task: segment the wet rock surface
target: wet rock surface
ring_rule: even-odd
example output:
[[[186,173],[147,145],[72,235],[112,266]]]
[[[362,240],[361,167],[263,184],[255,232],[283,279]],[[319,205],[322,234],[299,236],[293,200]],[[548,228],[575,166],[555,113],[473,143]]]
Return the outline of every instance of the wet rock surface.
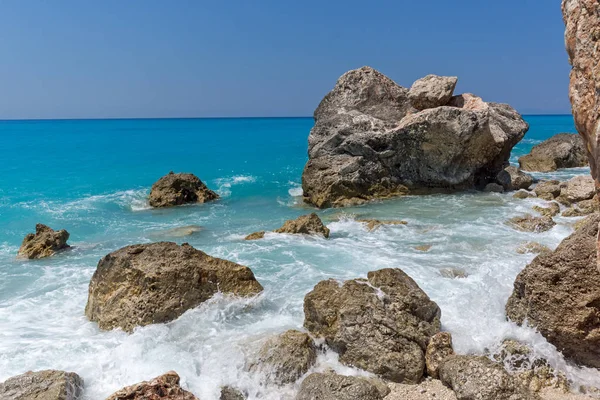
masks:
[[[82,378],[75,373],[56,370],[44,370],[35,372],[31,371],[8,379],[0,384],[0,399],[7,400],[78,400],[82,398],[84,383]]]
[[[273,231],[276,233],[297,234],[314,235],[319,235],[329,239],[330,231],[324,224],[316,213],[312,213],[310,214],[301,216],[292,220],[288,220],[279,228]],[[258,231],[260,232],[255,232],[245,237],[245,240],[255,240],[264,238],[266,231]]]
[[[70,235],[66,230],[55,231],[49,227],[43,224],[37,224],[35,234],[31,233],[25,236],[25,237],[18,252],[18,258],[34,259],[38,259],[51,256],[70,247],[67,243]]]
[[[546,216],[536,217],[528,214],[523,216],[514,217],[508,220],[507,224],[517,230],[528,232],[544,232],[549,230],[553,228],[556,224],[551,217]]]
[[[142,382],[123,388],[110,396],[105,400],[199,400],[196,396],[180,387],[180,377],[175,371],[170,371],[149,381]]]
[[[296,400],[382,400],[383,396],[377,385],[373,383],[368,379],[360,377],[339,375],[335,373],[329,372],[327,373],[314,373],[305,378],[300,387]]]
[[[176,206],[185,204],[202,203],[218,199],[219,197],[216,193],[208,188],[199,178],[192,174],[186,173],[175,173],[172,172],[162,177],[156,182],[152,186],[149,199],[149,205],[156,208]]]
[[[519,158],[519,163],[521,168],[526,171],[549,172],[564,168],[582,167],[588,165],[588,160],[583,139],[577,134],[562,133],[556,135],[533,147],[530,153]]]

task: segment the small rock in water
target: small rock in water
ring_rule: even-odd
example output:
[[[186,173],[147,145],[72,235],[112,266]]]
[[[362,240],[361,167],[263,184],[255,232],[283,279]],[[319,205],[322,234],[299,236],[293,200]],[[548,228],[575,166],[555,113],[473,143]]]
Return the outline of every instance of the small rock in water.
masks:
[[[462,269],[456,268],[444,268],[439,271],[440,275],[446,278],[452,278],[450,279],[459,278],[465,278],[468,276],[467,272]]]
[[[339,375],[331,371],[326,373],[314,373],[309,375],[301,384],[296,400],[382,400],[384,396],[380,391],[380,387],[372,382],[367,378],[352,376]]]
[[[152,186],[149,198],[149,205],[156,208],[163,207],[167,207],[195,203],[203,203],[220,198],[216,193],[208,188],[199,178],[192,174],[186,173],[176,173],[171,172],[162,177],[156,182]]]
[[[243,239],[246,240],[256,240],[264,238],[266,232],[264,231],[259,231],[250,234]]]
[[[419,245],[414,247],[415,249],[419,251],[426,252],[430,250],[432,246],[433,245],[426,244],[428,245]]]
[[[440,364],[448,357],[454,354],[452,342],[452,335],[448,332],[439,332],[431,338],[426,350],[425,357],[427,373],[430,377],[438,378],[439,374],[438,373]]]
[[[0,399],[13,400],[77,400],[82,398],[84,383],[82,378],[75,373],[56,370],[43,370],[34,372],[30,371],[23,374],[8,379],[0,384]]]
[[[484,189],[484,192],[488,192],[503,193],[504,191],[504,189],[502,185],[493,182],[487,184]]]
[[[507,224],[515,229],[522,231],[530,232],[534,232],[538,233],[547,231],[553,228],[556,224],[551,217],[544,216],[540,217],[535,217],[528,214],[521,217],[514,217],[508,220]]]
[[[584,216],[592,214],[596,212],[600,211],[600,203],[599,199],[595,198],[594,199],[581,201],[573,205],[562,213],[561,215],[565,217],[573,217]]]
[[[518,168],[514,166],[508,166],[501,171],[497,176],[496,179],[501,186],[507,191],[528,189],[533,183],[533,177],[530,175],[523,172]]]
[[[407,225],[408,223],[407,221],[401,220],[389,220],[367,219],[356,219],[357,222],[365,223],[369,231],[373,231],[379,228],[380,226],[385,225]]]
[[[170,371],[149,381],[145,381],[123,388],[110,396],[105,400],[200,400],[190,392],[185,390],[180,387],[180,376],[174,371]]]
[[[284,223],[283,226],[273,231],[276,233],[299,234],[314,235],[321,235],[326,238],[329,238],[330,231],[323,223],[316,213],[313,213],[301,216],[293,220],[289,220]],[[245,237],[245,240],[255,240],[264,238],[265,231],[258,231],[260,232],[255,232]]]
[[[577,134],[562,133],[556,135],[533,147],[530,153],[518,159],[521,169],[528,171],[549,172],[562,168],[582,167],[588,165],[588,161],[584,143],[581,137]]]
[[[24,239],[18,252],[18,258],[37,259],[51,256],[62,250],[64,250],[70,247],[67,243],[70,235],[66,230],[55,231],[49,227],[43,224],[36,224],[36,234],[31,233],[27,234]]]
[[[527,198],[536,197],[535,193],[533,192],[527,191],[529,190],[519,189],[513,196],[513,198],[523,199]]]
[[[557,197],[561,194],[562,186],[564,186],[564,183],[557,180],[552,180],[548,181],[541,181],[534,187],[534,191],[537,197],[541,198],[545,200],[552,200]]]
[[[245,400],[246,396],[240,391],[230,386],[225,386],[221,388],[220,400]]]
[[[555,216],[560,213],[560,205],[554,201],[549,203],[549,207],[533,206],[533,210],[538,212],[543,216],[551,217]]]
[[[196,225],[191,225],[187,226],[183,226],[163,231],[152,232],[150,236],[157,237],[172,237],[176,238],[181,237],[191,236],[201,231],[203,227]]]
[[[595,183],[591,176],[578,176],[567,181],[565,186],[561,190],[561,192],[557,199],[557,200],[563,204],[568,205],[582,201],[592,199],[596,193]]]
[[[527,242],[522,244],[516,249],[517,253],[522,254],[532,253],[535,254],[539,254],[552,252],[552,250],[546,246],[536,242]]]

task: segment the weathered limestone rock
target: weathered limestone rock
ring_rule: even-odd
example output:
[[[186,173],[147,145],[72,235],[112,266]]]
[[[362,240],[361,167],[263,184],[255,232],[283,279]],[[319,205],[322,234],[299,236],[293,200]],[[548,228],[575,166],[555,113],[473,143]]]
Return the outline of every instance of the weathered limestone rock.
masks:
[[[516,249],[517,253],[522,254],[532,253],[535,254],[548,253],[552,251],[550,248],[539,243],[535,242],[527,242],[522,244]]]
[[[244,240],[256,240],[264,238],[264,237],[266,233],[265,231],[259,231],[250,234],[246,236]]]
[[[597,269],[596,254],[599,215],[596,214],[587,218],[582,226],[560,244],[554,252],[536,257],[516,278],[513,292],[506,305],[507,316],[516,323],[522,324],[526,321],[535,328],[551,343],[568,358],[579,364],[591,367],[600,368],[600,286],[600,274]]]
[[[322,337],[331,348],[340,354],[339,359],[341,363],[363,369],[395,382],[417,383],[423,375],[425,368],[425,350],[430,338],[440,330],[440,309],[419,287],[411,278],[399,269],[383,269],[368,273],[368,279],[359,279],[349,280],[341,284],[334,280],[321,281],[305,297],[304,306],[305,318],[304,325],[315,337]]]
[[[599,3],[595,0],[562,0],[562,6],[563,18],[566,26],[565,33],[565,43],[571,68],[569,93],[576,127],[585,144],[591,169],[591,174],[598,186],[599,181],[600,149],[598,145],[600,116],[600,104],[598,92],[600,85],[600,65],[598,53],[598,43],[600,36],[598,29],[600,22]]]
[[[408,93],[408,97],[412,106],[418,110],[422,110],[446,105],[451,99],[458,80],[458,77],[451,77],[432,75],[428,75],[414,82]]]
[[[282,385],[294,382],[307,372],[316,362],[317,354],[317,348],[308,334],[295,330],[288,330],[282,334],[274,337],[267,341],[260,350],[258,357],[249,367],[249,371],[258,372],[264,374],[266,382],[273,382],[277,384]]]
[[[96,321],[101,329],[109,330],[119,327],[130,333],[136,326],[167,322],[176,319],[187,310],[196,306],[212,297],[217,291],[243,296],[252,296],[262,291],[262,286],[257,282],[250,268],[225,260],[212,257],[186,243],[180,246],[171,242],[153,243],[128,246],[111,253],[101,259],[90,283],[88,300],[85,311],[86,316],[92,321]]]
[[[401,87],[385,76],[368,66],[345,73],[338,81],[335,87],[321,102],[314,114],[315,124],[309,136],[309,159],[302,176],[304,200],[321,208],[356,204],[375,198],[383,198],[409,193],[429,192],[433,190],[458,190],[475,187],[482,189],[488,183],[495,181],[496,175],[506,166],[512,147],[521,140],[528,128],[527,124],[516,111],[507,105],[485,102],[473,95],[453,96],[447,105],[418,111],[412,107],[407,89]]]
[[[186,173],[176,173],[171,172],[162,177],[152,185],[149,200],[150,207],[167,207],[193,203],[203,203],[220,198],[217,194],[208,188],[199,178],[192,174]]]
[[[444,385],[439,379],[426,379],[418,384],[408,384],[388,383],[391,390],[390,394],[384,400],[457,400],[456,396],[452,390]]]
[[[544,232],[549,230],[553,228],[556,224],[551,217],[546,216],[536,217],[529,214],[524,215],[526,216],[518,217],[514,217],[508,220],[507,224],[515,229],[522,231],[531,232]]]
[[[535,186],[534,191],[536,193],[537,197],[541,198],[545,200],[552,200],[557,197],[561,194],[562,187],[564,184],[559,181],[555,180],[551,180],[549,181],[541,181]]]
[[[149,381],[145,381],[123,388],[110,396],[105,400],[200,400],[190,392],[183,389],[179,386],[180,379],[179,375],[174,371],[170,371]]]
[[[533,210],[539,212],[542,216],[551,217],[558,215],[560,212],[560,206],[558,203],[554,202],[550,202],[549,204],[548,202],[548,207],[535,206],[534,205]]]
[[[388,220],[368,219],[356,219],[357,222],[365,223],[369,231],[373,231],[376,230],[383,225],[407,225],[408,223],[407,221],[401,220]]]
[[[55,231],[49,227],[43,224],[36,224],[36,234],[30,233],[25,236],[18,253],[18,258],[38,259],[51,256],[60,251],[71,247],[67,244],[70,234],[65,230]]]
[[[329,238],[330,231],[323,223],[316,213],[312,213],[310,214],[301,216],[293,220],[288,220],[279,228],[273,231],[276,233],[297,234],[316,235],[320,235],[326,238]],[[265,231],[258,231],[246,236],[245,240],[254,240],[261,239],[265,236]]]
[[[34,372],[30,371],[23,374],[8,379],[0,384],[0,399],[13,400],[78,400],[82,397],[84,383],[81,377],[75,373],[55,370],[43,370]]]
[[[425,252],[429,251],[431,249],[432,245],[428,244],[424,244],[426,245],[418,245],[414,247],[416,251],[417,250],[420,251]]]
[[[485,192],[502,193],[504,192],[504,187],[498,183],[492,182],[490,183],[489,183],[485,186],[483,191]]]
[[[513,195],[513,198],[523,199],[527,198],[536,197],[536,196],[535,192],[531,192],[523,189],[519,190]]]
[[[382,400],[383,396],[378,386],[368,379],[360,377],[339,375],[335,373],[330,372],[328,373],[314,373],[309,375],[301,384],[296,400]]]
[[[246,400],[246,396],[240,391],[232,387],[228,386],[221,387],[220,400]]]
[[[581,201],[573,205],[562,213],[561,215],[565,217],[572,217],[585,216],[600,211],[600,201],[594,197],[593,199]]]
[[[450,332],[440,332],[432,337],[426,349],[425,357],[427,373],[430,377],[437,378],[439,377],[439,366],[446,358],[454,354],[452,343],[452,338]]]
[[[567,181],[565,186],[561,190],[561,192],[557,199],[560,203],[568,205],[582,201],[592,199],[596,193],[596,190],[593,178],[589,176],[577,176]]]
[[[523,172],[518,168],[514,166],[508,166],[498,173],[497,178],[496,176],[497,181],[504,189],[508,191],[524,189],[528,189],[533,183],[533,177],[530,175]]]
[[[562,133],[556,135],[533,147],[530,153],[519,158],[520,167],[524,170],[531,171],[548,172],[563,168],[582,167],[588,165],[588,161],[584,144],[582,138],[577,134]]]

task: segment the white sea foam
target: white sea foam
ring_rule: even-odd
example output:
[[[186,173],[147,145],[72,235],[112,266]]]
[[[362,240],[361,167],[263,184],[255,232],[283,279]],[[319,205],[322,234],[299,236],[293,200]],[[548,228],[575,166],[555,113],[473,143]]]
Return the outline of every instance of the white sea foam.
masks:
[[[249,175],[237,175],[233,176],[221,178],[213,180],[218,188],[216,191],[219,195],[223,197],[227,197],[231,195],[231,186],[237,185],[256,182],[256,177]]]

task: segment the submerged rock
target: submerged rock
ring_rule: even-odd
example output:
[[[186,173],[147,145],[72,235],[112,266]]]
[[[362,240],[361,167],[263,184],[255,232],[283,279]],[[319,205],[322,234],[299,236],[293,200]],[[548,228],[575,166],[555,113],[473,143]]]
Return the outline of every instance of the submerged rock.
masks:
[[[232,387],[228,386],[221,387],[221,391],[219,400],[246,400],[246,396],[240,391]]]
[[[516,278],[513,292],[506,305],[506,315],[513,321],[519,324],[527,323],[534,327],[551,343],[568,358],[579,364],[596,368],[600,368],[600,328],[600,275],[598,271],[596,258],[599,215],[594,215],[587,218],[581,227],[563,241],[553,252],[536,257]]]
[[[345,281],[341,286],[336,280],[321,281],[305,296],[304,307],[305,318],[304,325],[314,336],[324,338],[327,344],[335,351],[339,353],[339,361],[343,364],[363,369],[395,382],[417,383],[422,378],[425,368],[425,350],[432,336],[440,331],[440,308],[419,287],[409,276],[399,269],[384,269],[368,273],[368,279],[357,279]]]
[[[458,77],[452,77],[432,75],[428,75],[414,82],[408,93],[408,97],[412,106],[417,110],[421,110],[443,106],[447,104],[451,99],[458,80]]]
[[[596,193],[596,190],[593,178],[589,176],[577,176],[567,181],[561,191],[561,192],[557,199],[560,203],[568,205],[582,201],[592,199]]]
[[[321,235],[326,238],[329,238],[330,231],[323,223],[316,213],[313,213],[301,216],[293,220],[287,220],[283,225],[283,226],[273,231],[276,233],[299,234],[314,235]],[[255,240],[264,238],[266,231],[258,231],[260,232],[255,232],[245,237],[245,240]]]
[[[176,319],[187,310],[196,306],[212,297],[217,291],[243,296],[253,296],[262,291],[262,286],[257,282],[250,268],[229,261],[209,256],[186,243],[180,246],[171,242],[153,243],[128,246],[111,253],[101,259],[89,285],[89,294],[85,314],[92,321],[96,321],[101,329],[107,330],[118,328],[130,332],[137,326],[166,322]]]
[[[554,202],[550,202],[549,204],[548,202],[548,207],[535,206],[534,205],[533,210],[539,212],[542,216],[551,217],[558,215],[560,212],[560,206],[558,203]]]
[[[513,195],[513,198],[523,199],[527,198],[536,197],[536,196],[535,192],[531,192],[523,189],[519,190]]]
[[[8,379],[0,384],[0,399],[13,400],[77,400],[82,398],[84,382],[80,376],[74,373],[56,370],[43,370],[34,372],[30,371],[23,374]]]
[[[110,396],[105,400],[199,400],[196,396],[180,387],[180,376],[174,371],[170,371],[149,381],[145,381],[123,388]]]
[[[437,378],[439,377],[439,366],[446,358],[454,354],[452,342],[452,335],[448,332],[440,332],[432,337],[426,349],[425,357],[427,373],[430,377]]]
[[[522,231],[530,232],[534,232],[538,233],[547,231],[553,228],[556,224],[552,218],[547,216],[535,217],[529,214],[524,216],[514,217],[508,220],[507,224],[515,229]]]
[[[431,249],[432,245],[428,244],[424,244],[426,245],[418,245],[414,247],[415,249],[416,250],[424,252],[428,252]]]
[[[305,201],[321,208],[361,203],[374,198],[383,198],[409,193],[429,192],[436,189],[457,190],[476,187],[481,188],[495,180],[497,174],[506,166],[512,147],[521,140],[528,128],[527,124],[516,111],[508,105],[484,102],[474,95],[453,96],[446,105],[420,111],[413,109],[408,91],[372,68],[364,67],[344,74],[330,93],[325,96],[314,113],[315,123],[309,137],[309,160],[304,169],[302,180]],[[442,83],[443,87],[426,89],[424,96],[412,94],[418,105],[429,106],[432,98],[441,101],[446,98],[447,87]]]
[[[67,244],[70,234],[65,230],[55,231],[49,227],[43,224],[37,224],[35,234],[31,233],[27,234],[24,239],[18,252],[18,258],[37,259],[51,256],[60,251],[71,247]]]
[[[356,219],[357,222],[365,223],[369,231],[373,231],[377,229],[383,225],[407,225],[408,223],[407,221],[401,220],[388,220],[368,219]]]
[[[577,134],[562,133],[556,135],[533,147],[530,153],[519,158],[520,167],[524,170],[528,171],[549,172],[564,168],[582,167],[588,165],[588,161],[584,144],[582,138]]]
[[[527,242],[522,244],[516,249],[517,253],[521,254],[525,254],[529,253],[538,254],[551,252],[552,250],[546,246],[536,242]]]
[[[243,239],[245,240],[256,240],[264,238],[264,237],[266,233],[265,231],[260,231],[249,234]]]
[[[189,225],[187,226],[183,226],[163,231],[152,232],[150,236],[157,237],[178,237],[176,238],[190,236],[194,235],[199,232],[202,231],[202,227],[197,225]]]
[[[504,189],[508,191],[524,189],[529,189],[533,182],[533,177],[530,175],[523,172],[518,168],[514,166],[508,166],[498,173],[497,178],[496,176],[497,181]]]
[[[311,374],[302,382],[296,400],[382,400],[384,396],[377,385],[368,379],[360,377],[339,375],[335,373],[330,372],[328,373],[315,373]]]
[[[465,278],[469,275],[468,274],[464,269],[458,268],[442,268],[439,272],[442,277],[454,279],[457,278]]]
[[[171,172],[162,177],[152,185],[149,200],[150,207],[167,207],[193,203],[203,203],[218,199],[218,195],[207,187],[199,178],[192,174],[186,173],[176,173]]]

